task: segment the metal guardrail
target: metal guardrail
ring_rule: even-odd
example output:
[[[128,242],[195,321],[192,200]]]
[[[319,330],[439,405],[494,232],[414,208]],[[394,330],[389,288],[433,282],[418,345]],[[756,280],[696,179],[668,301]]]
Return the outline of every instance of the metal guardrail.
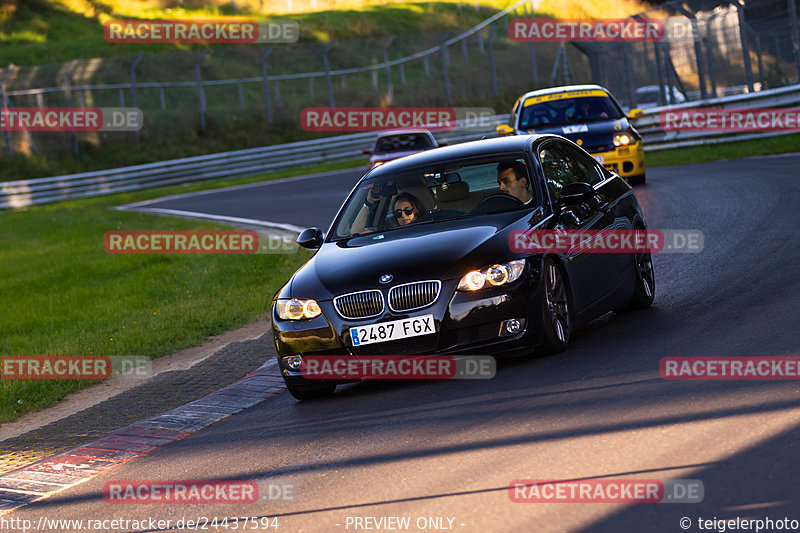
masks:
[[[88,197],[210,179],[240,177],[313,164],[350,160],[361,157],[363,148],[369,146],[376,136],[377,132],[367,132],[258,148],[166,161],[107,170],[28,180],[0,182],[0,209],[18,208],[63,200]],[[658,126],[659,115],[663,108],[645,110],[645,115],[634,123],[645,141],[646,151],[692,146],[777,135],[781,132],[732,134],[718,133],[665,132]],[[669,109],[784,107],[800,103],[800,85],[746,94],[675,105]],[[487,131],[453,131],[436,134],[437,138],[451,144],[495,136],[493,126],[508,122],[509,115],[497,115],[486,120]]]
[[[703,145],[781,135],[790,132],[741,133],[719,132],[674,132],[662,130],[659,123],[660,114],[665,108],[645,109],[645,116],[635,121],[635,126],[643,138],[646,151],[650,151]],[[673,105],[668,108],[672,111],[679,111],[683,109],[731,109],[776,108],[793,106],[800,103],[800,84],[756,92]]]

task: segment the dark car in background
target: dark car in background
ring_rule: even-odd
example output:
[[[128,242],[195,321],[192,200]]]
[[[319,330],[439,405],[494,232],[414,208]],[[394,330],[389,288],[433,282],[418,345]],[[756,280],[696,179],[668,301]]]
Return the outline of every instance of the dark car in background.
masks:
[[[378,136],[371,149],[363,149],[364,153],[370,155],[368,169],[371,169],[384,163],[398,158],[445,145],[445,143],[438,143],[430,131],[425,129],[415,129],[413,130],[398,130],[383,132]]]
[[[633,109],[626,115],[618,102],[608,90],[598,85],[574,85],[537,90],[526,93],[518,98],[512,108],[509,124],[496,127],[499,135],[551,133],[561,135],[578,144],[609,170],[616,173],[630,183],[644,183],[646,179],[643,144],[641,137],[629,120],[643,116],[642,109]]]
[[[346,356],[529,353],[535,349],[554,353],[566,349],[573,329],[612,309],[648,307],[652,302],[655,288],[650,253],[535,253],[514,251],[508,239],[514,232],[536,229],[592,230],[625,228],[646,229],[644,217],[631,186],[569,140],[555,135],[526,135],[470,142],[409,156],[374,168],[357,183],[335,218],[326,236],[317,227],[304,230],[298,238],[299,245],[319,251],[273,296],[272,327],[280,371],[292,396],[302,400],[331,394],[341,381],[323,381],[302,376],[303,357],[323,355]],[[524,172],[527,203],[499,190],[497,165],[511,162]],[[410,195],[417,199],[421,213],[412,221],[400,225],[395,204]],[[394,327],[399,336],[376,338],[370,330],[404,321],[433,323],[434,329]]]

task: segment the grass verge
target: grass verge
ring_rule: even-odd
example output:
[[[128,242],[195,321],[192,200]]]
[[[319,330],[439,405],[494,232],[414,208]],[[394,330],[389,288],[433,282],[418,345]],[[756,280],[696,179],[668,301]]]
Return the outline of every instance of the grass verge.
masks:
[[[323,165],[239,179],[187,185],[64,202],[0,214],[0,230],[4,236],[0,250],[0,298],[4,303],[0,312],[0,355],[145,355],[153,358],[202,343],[208,337],[239,327],[267,312],[272,295],[311,254],[304,250],[288,255],[110,255],[103,250],[103,233],[112,230],[193,230],[229,228],[215,224],[134,212],[109,210],[110,206],[178,193],[351,167],[362,161]],[[0,379],[0,423],[11,421],[25,413],[51,406],[65,396],[94,383],[81,380],[20,380]]]
[[[734,159],[752,156],[788,153],[800,151],[800,134],[787,134],[778,136],[752,140],[738,141],[701,146],[647,152],[645,157],[647,167],[671,166],[707,162],[726,159]]]

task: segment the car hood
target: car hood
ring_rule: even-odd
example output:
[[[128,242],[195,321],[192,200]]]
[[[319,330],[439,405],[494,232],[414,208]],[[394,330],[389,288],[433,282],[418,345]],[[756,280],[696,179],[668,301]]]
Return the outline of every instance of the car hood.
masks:
[[[520,132],[524,134],[534,133],[538,134],[547,133],[558,134],[576,143],[580,140],[580,145],[591,152],[590,148],[596,148],[603,147],[607,149],[613,149],[613,134],[630,130],[630,124],[627,118],[623,118],[598,121],[581,122],[547,127],[541,126],[532,130]]]
[[[429,279],[447,280],[459,278],[471,270],[515,257],[508,247],[508,233],[515,228],[530,228],[528,211],[482,216],[476,225],[476,218],[428,224],[371,234],[331,243],[325,243],[311,260],[298,270],[291,281],[291,296],[299,298],[312,298],[320,301],[330,299],[337,295],[364,289],[383,287],[378,279],[387,273],[393,277],[389,285]]]

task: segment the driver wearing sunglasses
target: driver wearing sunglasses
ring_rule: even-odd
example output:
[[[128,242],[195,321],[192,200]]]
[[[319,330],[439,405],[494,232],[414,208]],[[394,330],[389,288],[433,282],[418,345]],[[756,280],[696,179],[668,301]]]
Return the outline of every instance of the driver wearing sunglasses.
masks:
[[[421,207],[417,199],[412,195],[408,193],[401,193],[395,200],[393,209],[393,213],[398,223],[402,226],[408,225],[417,219],[421,215],[422,211]]]

